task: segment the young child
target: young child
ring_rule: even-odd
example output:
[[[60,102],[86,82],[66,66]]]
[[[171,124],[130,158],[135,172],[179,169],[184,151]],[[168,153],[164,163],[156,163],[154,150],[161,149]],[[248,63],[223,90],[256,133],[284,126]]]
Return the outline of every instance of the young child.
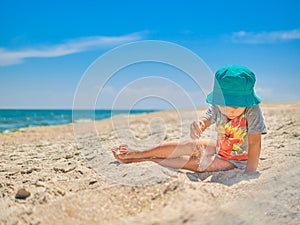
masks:
[[[180,143],[174,142],[163,143],[159,145],[143,151],[139,151],[128,148],[125,144],[113,147],[112,151],[116,159],[124,163],[128,163],[146,161],[152,161],[166,167],[186,169],[197,172],[207,172],[224,170],[228,170],[236,168],[245,169],[245,172],[255,172],[258,165],[261,148],[261,135],[266,133],[266,128],[263,115],[259,105],[260,100],[256,95],[254,91],[254,86],[256,79],[254,73],[245,67],[239,66],[228,66],[218,70],[215,75],[214,88],[212,92],[208,95],[206,101],[209,105],[208,109],[201,119],[192,123],[190,129],[191,140]],[[205,129],[215,123],[218,135],[217,140],[208,140],[200,138]]]

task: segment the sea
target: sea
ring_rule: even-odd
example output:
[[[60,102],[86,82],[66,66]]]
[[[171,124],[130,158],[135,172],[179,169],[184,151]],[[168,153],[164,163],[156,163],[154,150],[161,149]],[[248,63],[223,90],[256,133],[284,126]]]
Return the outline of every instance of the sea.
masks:
[[[127,114],[141,114],[154,112],[159,110],[140,110],[136,109],[130,110],[74,110],[45,109],[0,109],[0,133],[5,133],[25,129],[32,127],[58,125],[74,123],[78,123],[86,121],[101,120],[109,118],[116,115]]]

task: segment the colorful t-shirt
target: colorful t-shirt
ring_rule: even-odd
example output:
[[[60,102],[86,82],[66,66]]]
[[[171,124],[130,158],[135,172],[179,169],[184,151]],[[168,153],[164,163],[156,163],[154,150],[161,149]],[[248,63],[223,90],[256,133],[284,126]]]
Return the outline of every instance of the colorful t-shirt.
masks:
[[[218,135],[216,149],[217,154],[224,160],[246,160],[248,157],[248,134],[259,133],[265,134],[267,131],[263,115],[261,109],[259,105],[252,107],[247,107],[242,115],[232,120],[223,115],[217,106],[213,105],[209,105],[209,107],[203,117],[209,120],[211,124],[216,124],[216,130]]]

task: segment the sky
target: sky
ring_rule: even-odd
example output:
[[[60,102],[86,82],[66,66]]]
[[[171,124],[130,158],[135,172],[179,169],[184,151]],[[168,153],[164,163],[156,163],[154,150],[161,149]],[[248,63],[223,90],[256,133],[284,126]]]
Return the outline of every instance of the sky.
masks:
[[[0,108],[48,108],[69,109],[73,107],[76,91],[89,68],[101,57],[113,50],[129,43],[150,40],[170,42],[189,50],[201,58],[213,73],[223,66],[236,64],[248,67],[256,74],[257,81],[255,89],[258,96],[264,101],[292,101],[299,100],[300,92],[299,88],[300,78],[299,66],[300,58],[300,3],[294,0],[276,1],[237,1],[233,0],[223,1],[178,0],[170,1],[98,1],[44,1],[30,0],[26,1],[0,0]],[[146,108],[157,109],[190,107],[189,101],[199,107],[204,104],[207,90],[203,90],[192,81],[187,74],[172,66],[156,62],[143,62],[129,65],[109,75],[110,79],[103,83],[95,80],[95,85],[89,89],[97,89],[98,96],[95,108]],[[107,76],[100,71],[98,76]]]

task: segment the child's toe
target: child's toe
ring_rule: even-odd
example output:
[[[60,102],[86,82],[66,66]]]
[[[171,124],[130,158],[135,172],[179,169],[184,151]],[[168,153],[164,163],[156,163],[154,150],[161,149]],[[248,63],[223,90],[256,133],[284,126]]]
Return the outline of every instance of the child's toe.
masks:
[[[122,145],[120,145],[119,148],[120,153],[127,153],[128,151],[128,146],[124,144]]]
[[[115,146],[111,148],[112,153],[113,152],[115,152],[120,148],[118,146]]]

